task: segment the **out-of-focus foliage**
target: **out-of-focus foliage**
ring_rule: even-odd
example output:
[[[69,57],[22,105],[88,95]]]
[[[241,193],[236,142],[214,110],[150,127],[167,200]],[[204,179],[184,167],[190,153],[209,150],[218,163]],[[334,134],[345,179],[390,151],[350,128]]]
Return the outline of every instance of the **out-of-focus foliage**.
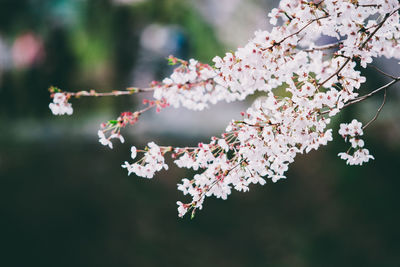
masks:
[[[47,103],[49,98],[45,88],[54,85],[72,90],[76,88],[100,88],[104,90],[131,86],[134,81],[130,76],[133,69],[142,67],[137,59],[141,50],[140,41],[142,32],[149,24],[158,24],[176,28],[176,32],[170,32],[179,38],[177,47],[174,52],[186,58],[193,57],[209,62],[213,55],[222,53],[222,47],[218,42],[212,29],[186,1],[170,0],[145,1],[130,5],[116,5],[107,0],[69,1],[30,1],[26,0],[16,1],[7,0],[1,2],[0,18],[0,42],[8,45],[1,56],[10,59],[0,66],[1,77],[0,84],[1,118],[7,117],[6,113],[11,111],[16,116],[23,117],[48,114]],[[16,42],[26,35],[33,37],[36,42],[35,56],[22,67],[15,64]],[[167,63],[164,59],[168,54],[158,56],[161,69],[154,78],[159,79],[166,75]],[[104,107],[105,102],[113,102],[114,100],[99,101],[99,106]],[[26,50],[29,45],[26,41],[19,50]],[[94,102],[87,109],[93,109]]]

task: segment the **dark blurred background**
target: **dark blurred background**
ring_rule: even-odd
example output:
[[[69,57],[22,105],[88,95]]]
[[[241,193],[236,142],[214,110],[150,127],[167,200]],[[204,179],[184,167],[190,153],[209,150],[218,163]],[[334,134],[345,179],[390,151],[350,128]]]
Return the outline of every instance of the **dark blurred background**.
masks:
[[[277,5],[276,1],[202,0],[0,0],[0,266],[312,266],[400,266],[400,224],[399,203],[400,129],[399,86],[389,89],[387,103],[380,117],[366,132],[366,144],[376,159],[362,167],[349,167],[335,155],[348,148],[339,138],[319,150],[298,157],[287,174],[288,179],[263,186],[253,186],[248,193],[234,192],[228,200],[207,199],[204,208],[194,219],[177,217],[175,201],[185,199],[176,189],[176,183],[182,178],[194,175],[171,164],[170,172],[160,172],[152,181],[128,175],[120,164],[129,158],[129,145],[140,145],[153,140],[158,144],[191,145],[220,133],[231,119],[237,117],[252,101],[214,106],[204,113],[167,109],[160,114],[147,114],[135,127],[125,130],[126,143],[111,150],[100,145],[96,133],[100,123],[117,117],[121,111],[134,110],[140,105],[141,97],[72,100],[74,116],[52,116],[48,106],[50,100],[47,88],[52,85],[71,91],[94,88],[105,91],[133,86],[146,86],[151,80],[160,79],[172,72],[165,59],[170,53],[185,59],[193,57],[211,63],[212,57],[246,43],[256,28],[268,29],[266,12]],[[331,125],[336,132],[340,121],[349,122],[354,116],[365,123],[373,116],[383,97],[376,96],[367,102],[343,111]],[[368,69],[363,70],[370,80],[361,90],[367,92],[385,83],[387,79]],[[392,74],[400,75],[397,62],[381,59],[377,64]]]

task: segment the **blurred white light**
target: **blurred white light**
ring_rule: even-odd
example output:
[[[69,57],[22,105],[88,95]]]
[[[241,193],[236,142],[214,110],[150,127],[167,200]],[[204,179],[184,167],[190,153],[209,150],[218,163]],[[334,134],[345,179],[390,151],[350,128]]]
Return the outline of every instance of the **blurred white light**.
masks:
[[[178,44],[177,36],[179,35],[179,28],[175,26],[165,26],[157,24],[151,24],[144,29],[141,35],[140,39],[140,43],[142,47],[146,49],[156,53],[163,56],[167,56],[172,53],[176,52]]]
[[[168,39],[169,31],[167,27],[156,24],[151,24],[144,29],[141,35],[141,36],[140,42],[142,46],[143,47],[154,52],[159,52],[160,54],[163,50],[163,48],[167,45]]]

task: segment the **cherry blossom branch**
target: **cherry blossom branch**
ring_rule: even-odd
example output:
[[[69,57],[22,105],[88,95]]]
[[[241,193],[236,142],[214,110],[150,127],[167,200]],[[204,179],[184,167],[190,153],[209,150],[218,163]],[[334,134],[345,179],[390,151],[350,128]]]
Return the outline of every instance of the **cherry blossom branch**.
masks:
[[[114,90],[110,92],[98,92],[94,90],[93,89],[88,91],[84,90],[76,92],[63,91],[60,89],[56,87],[53,86],[48,89],[52,93],[62,93],[66,94],[67,97],[73,97],[78,98],[82,96],[100,97],[115,96],[131,95],[136,93],[149,92],[156,90],[153,87],[145,88],[130,87],[125,90]]]
[[[138,120],[140,115],[149,110],[155,108],[158,113],[161,109],[169,106],[165,100],[156,100],[152,101],[144,99],[142,104],[148,104],[148,106],[140,110],[133,112],[128,111],[126,112],[122,112],[119,117],[115,120],[110,120],[100,125],[101,129],[98,131],[99,141],[102,144],[111,148],[113,148],[112,144],[111,139],[118,138],[123,144],[124,139],[120,133],[121,129],[125,127],[130,124],[130,125],[134,125]],[[109,132],[108,138],[105,133]]]
[[[378,25],[375,29],[360,46],[360,50],[364,48],[366,45],[376,33],[384,24],[389,17],[395,13],[395,11],[391,13],[387,13],[383,19]],[[396,10],[396,11],[397,12],[399,9]]]
[[[377,4],[358,4],[357,2],[356,6],[359,7],[372,7],[379,8],[383,5]]]
[[[186,204],[184,204],[189,206],[189,207],[187,211],[191,211],[189,210],[192,209],[191,215],[191,219],[193,219],[195,215],[195,213],[197,209],[196,205],[200,200],[200,202],[204,200],[205,196],[214,186],[220,182],[223,177],[227,177],[229,174],[231,172],[238,167],[245,161],[243,160],[242,160],[239,162],[234,166],[230,169],[225,172],[221,177],[222,178],[217,179],[208,187],[202,192],[200,196],[198,201],[193,201],[192,203]]]
[[[390,13],[387,13],[383,19],[378,25],[375,29],[360,46],[360,50],[362,50],[371,39],[384,24],[388,18],[400,10],[400,8],[397,9]],[[334,77],[339,74],[342,70],[351,60],[351,58],[348,58],[339,69],[325,80],[322,82],[320,84],[318,89],[321,89],[324,84]]]
[[[344,43],[341,42],[337,42],[335,43],[329,44],[322,46],[315,47],[308,49],[307,49],[302,50],[306,52],[310,52],[326,50],[339,47]]]
[[[351,60],[349,57],[339,68],[337,71],[332,74],[322,82],[319,85],[318,90],[320,90],[323,86],[326,83],[341,72],[343,69]]]
[[[284,42],[286,40],[296,35],[297,35],[308,27],[313,23],[322,19],[330,17],[330,15],[325,15],[325,16],[317,18],[311,20],[305,25],[297,31],[285,37],[279,41],[277,42],[273,41],[273,44],[270,46],[266,48],[261,48],[260,50],[262,51],[271,50],[273,47],[278,46]]]
[[[274,45],[278,45],[282,43],[286,40],[294,36],[299,34],[300,33],[309,26],[313,23],[320,20],[330,17],[330,15],[325,15],[325,16],[317,18],[311,20],[305,25],[297,31],[287,36],[278,42],[274,43]],[[271,49],[272,47],[268,48],[266,49]]]
[[[267,97],[254,103],[246,112],[243,120],[232,121],[226,129],[227,133],[236,132],[226,138],[214,139],[208,144],[201,144],[197,147],[175,148],[172,156],[177,167],[195,170],[204,169],[202,173],[196,174],[191,180],[184,178],[177,189],[192,196],[192,201],[187,204],[177,201],[180,218],[192,208],[192,217],[197,209],[201,209],[205,198],[211,196],[226,199],[233,189],[240,191],[248,191],[251,183],[266,184],[265,177],[275,182],[286,177],[285,173],[297,154],[310,152],[332,140],[332,129],[327,128],[331,117],[342,109],[345,103],[357,100],[355,91],[365,80],[352,61],[359,58],[363,67],[372,61],[372,57],[380,55],[394,55],[397,51],[396,36],[378,32],[385,25],[385,32],[392,31],[399,26],[385,23],[394,12],[387,13],[388,8],[399,8],[393,3],[387,3],[383,10],[370,9],[370,13],[354,11],[355,3],[345,1],[329,2],[326,6],[325,16],[307,21],[298,21],[294,14],[302,14],[308,11],[310,17],[322,16],[310,3],[304,2],[291,6],[291,2],[282,0],[280,10],[272,12],[269,16],[276,18],[284,15],[290,20],[284,25],[276,28],[270,32],[256,31],[256,37],[236,52],[229,53],[222,59],[218,57],[214,58],[215,66],[212,73],[206,73],[205,77],[214,77],[215,72],[219,73],[218,77],[213,78],[217,87],[203,85],[192,90],[181,90],[187,81],[195,82],[198,76],[186,70],[199,70],[197,62],[191,62],[189,66],[163,81],[164,86],[160,86],[154,97],[166,97],[171,104],[177,99],[175,108],[181,105],[191,108],[200,103],[202,108],[207,101],[225,99],[229,101],[241,99],[257,90],[267,91]],[[351,149],[345,153],[339,153],[340,157],[352,165],[361,165],[374,157],[364,147],[364,142],[358,137],[362,135],[362,124],[354,120],[349,124],[341,124],[340,134],[351,143]],[[348,37],[336,43],[310,49],[305,51],[318,51],[339,47],[339,52],[330,61],[321,53],[316,53],[315,57],[302,53],[293,53],[301,41],[312,43],[317,36],[312,34],[313,29],[303,36],[284,42],[314,24],[317,35],[334,27],[330,35]],[[165,165],[162,155],[163,149],[152,143],[152,151],[146,151],[140,165],[126,163],[122,166],[128,169],[128,174],[134,173],[143,177],[150,178]],[[290,97],[277,98],[272,90],[285,82],[289,86],[285,89],[291,93]],[[337,75],[339,82],[323,90],[319,90],[322,86]],[[329,109],[329,117],[320,116],[323,109]],[[379,23],[369,17],[379,12]],[[376,25],[371,33],[363,25]],[[312,23],[328,17],[329,23]],[[382,47],[392,47],[386,53],[385,49],[378,50],[382,42]],[[372,121],[376,119],[383,107],[383,103]],[[296,31],[282,38],[289,29]],[[357,16],[362,22],[351,20],[352,16]],[[269,48],[271,53],[261,53]],[[220,85],[228,90],[216,88]],[[359,101],[366,99],[367,95],[362,97]],[[304,25],[300,29],[299,22]],[[336,57],[342,55],[345,59]],[[317,79],[323,82],[318,84]]]
[[[131,146],[131,156],[135,163],[125,162],[123,166],[131,174],[146,178],[153,178],[156,172],[168,168],[164,158],[168,151],[178,167],[202,171],[194,175],[191,179],[183,178],[177,188],[185,195],[189,194],[193,199],[187,204],[177,201],[180,218],[192,208],[192,214],[203,206],[204,199],[211,196],[226,199],[233,189],[248,192],[250,184],[264,185],[267,178],[275,182],[286,177],[285,173],[297,155],[316,150],[333,139],[329,124],[332,117],[345,107],[362,101],[384,90],[383,101],[373,118],[364,126],[355,119],[350,123],[341,123],[339,134],[352,145],[348,151],[338,155],[350,165],[360,165],[373,159],[361,138],[364,129],[377,119],[387,100],[387,89],[399,81],[400,78],[376,69],[392,81],[369,93],[359,97],[357,91],[366,80],[356,68],[358,61],[364,69],[378,56],[400,59],[398,10],[400,6],[397,0],[381,0],[361,2],[328,0],[316,2],[281,0],[280,5],[269,13],[270,21],[274,26],[279,18],[283,19],[284,25],[274,27],[271,31],[257,31],[254,37],[244,46],[233,52],[226,53],[224,57],[214,56],[214,66],[200,63],[193,59],[186,61],[171,56],[168,60],[171,65],[180,64],[171,75],[160,82],[153,82],[148,90],[153,92],[154,101],[145,100],[148,106],[137,112],[123,112],[117,120],[108,121],[98,133],[102,144],[112,146],[110,139],[117,138],[124,142],[119,129],[129,124],[134,124],[141,113],[155,107],[159,110],[170,105],[175,108],[183,107],[193,110],[201,110],[222,100],[229,102],[243,99],[259,90],[267,95],[259,99],[243,113],[241,120],[231,120],[221,138],[212,137],[210,143],[199,143],[197,147],[185,147],[159,146],[150,141],[144,150]],[[72,106],[67,100],[71,97],[128,95],[142,90],[135,88],[130,90],[99,93],[93,90],[73,93],[53,91],[53,102],[49,106],[55,115],[72,114]],[[322,35],[331,36],[337,39],[334,43],[315,47],[315,41]],[[282,86],[289,93],[278,98],[275,89]],[[138,152],[143,155],[139,160],[135,159]],[[320,52],[335,48],[335,52]],[[301,44],[307,44],[303,50]]]

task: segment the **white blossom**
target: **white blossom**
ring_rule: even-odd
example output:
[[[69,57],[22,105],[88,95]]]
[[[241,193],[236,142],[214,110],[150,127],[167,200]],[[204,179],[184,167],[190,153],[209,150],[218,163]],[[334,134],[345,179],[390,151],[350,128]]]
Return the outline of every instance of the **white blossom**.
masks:
[[[98,133],[99,141],[102,145],[107,146],[112,149],[113,147],[113,145],[109,138],[106,138],[106,137],[103,131],[102,130],[98,130]]]
[[[65,94],[61,93],[55,93],[53,99],[53,103],[51,103],[50,102],[49,107],[54,115],[62,115],[66,114],[68,115],[72,115],[73,111],[72,105],[69,102],[68,104],[68,100]]]
[[[353,119],[351,123],[349,124],[344,123],[340,124],[340,128],[339,133],[346,141],[349,136],[349,141],[351,144],[351,148],[346,152],[342,152],[337,155],[342,159],[345,160],[348,165],[361,165],[365,162],[367,162],[371,159],[375,158],[369,154],[369,150],[364,148],[364,141],[359,137],[363,135],[363,130],[362,123],[357,121],[356,119]],[[352,154],[349,153],[352,149],[354,150]]]
[[[154,177],[155,172],[159,171],[163,169],[168,170],[168,166],[165,161],[163,154],[161,151],[160,147],[153,142],[147,143],[147,148],[143,156],[140,160],[136,162],[131,164],[126,161],[121,167],[128,169],[128,175],[134,173],[138,176],[150,179]],[[133,145],[131,148],[131,155],[132,159],[136,159],[137,151]]]

